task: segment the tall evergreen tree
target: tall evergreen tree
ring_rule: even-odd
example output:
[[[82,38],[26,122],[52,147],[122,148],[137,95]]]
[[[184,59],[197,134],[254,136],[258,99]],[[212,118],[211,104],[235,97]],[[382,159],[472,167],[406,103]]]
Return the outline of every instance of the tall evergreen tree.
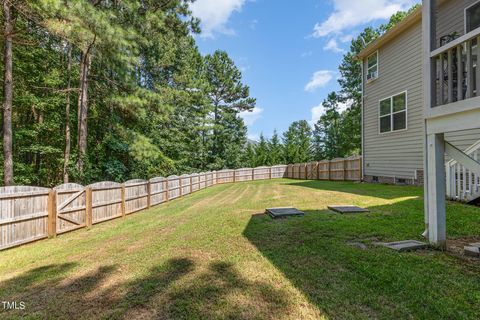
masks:
[[[310,126],[306,120],[302,120],[293,122],[283,136],[284,149],[284,153],[285,159],[287,163],[302,163],[310,161],[312,157],[312,148],[311,144],[312,134]]]
[[[277,132],[275,129],[272,137],[268,142],[268,146],[269,160],[268,165],[276,165],[283,164],[284,162],[284,156],[283,147]]]
[[[216,169],[225,168],[228,164],[232,164],[233,159],[238,156],[239,151],[243,148],[246,141],[246,131],[243,121],[238,117],[238,113],[242,111],[251,111],[255,106],[256,100],[249,95],[249,87],[242,83],[242,76],[240,71],[225,51],[217,51],[210,55],[205,56],[206,79],[208,86],[207,95],[213,108],[213,129],[212,148],[210,152],[210,159],[211,167]],[[237,128],[241,132],[245,132],[239,139],[231,134],[233,128]]]

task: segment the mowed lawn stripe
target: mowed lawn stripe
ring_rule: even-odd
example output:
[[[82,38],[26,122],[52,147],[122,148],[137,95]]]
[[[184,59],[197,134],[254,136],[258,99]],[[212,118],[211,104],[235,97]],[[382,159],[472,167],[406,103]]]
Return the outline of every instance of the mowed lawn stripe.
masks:
[[[0,252],[0,299],[11,301],[26,301],[26,310],[0,312],[0,318],[10,319],[25,316],[30,318],[141,319],[294,319],[451,318],[480,319],[480,263],[451,253],[428,250],[401,254],[372,245],[377,241],[417,239],[423,230],[423,205],[421,188],[361,184],[344,182],[312,181],[279,179],[218,185],[132,215],[66,234],[59,237]],[[457,203],[448,203],[448,231],[452,238],[480,236],[480,209]],[[274,220],[263,214],[265,207],[293,206],[306,212],[305,217]],[[369,208],[370,213],[358,215],[339,215],[326,209],[329,204],[352,204]],[[361,242],[368,246],[365,251],[352,246],[349,242]]]

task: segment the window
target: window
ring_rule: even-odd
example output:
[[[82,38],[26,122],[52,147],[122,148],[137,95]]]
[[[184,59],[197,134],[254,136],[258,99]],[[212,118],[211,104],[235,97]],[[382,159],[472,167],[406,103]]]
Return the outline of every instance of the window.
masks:
[[[379,121],[380,133],[385,133],[394,131],[405,130],[407,127],[407,94],[408,93],[404,92],[399,94],[380,101],[379,112]]]
[[[378,76],[378,51],[373,54],[367,57],[367,81],[370,80],[376,79]]]
[[[465,9],[465,29],[466,33],[467,33],[479,27],[480,27],[480,2],[477,2],[477,3]]]

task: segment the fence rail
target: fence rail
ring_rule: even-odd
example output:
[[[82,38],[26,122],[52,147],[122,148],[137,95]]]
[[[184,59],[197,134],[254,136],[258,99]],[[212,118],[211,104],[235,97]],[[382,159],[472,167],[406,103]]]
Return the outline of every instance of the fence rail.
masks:
[[[137,179],[119,183],[106,181],[84,186],[73,183],[62,184],[52,189],[38,187],[22,186],[0,187],[0,250],[75,230],[113,219],[121,217],[176,199],[217,184],[281,178],[361,181],[361,157],[345,159],[268,167],[246,168],[197,173],[187,175],[151,178],[149,181]]]

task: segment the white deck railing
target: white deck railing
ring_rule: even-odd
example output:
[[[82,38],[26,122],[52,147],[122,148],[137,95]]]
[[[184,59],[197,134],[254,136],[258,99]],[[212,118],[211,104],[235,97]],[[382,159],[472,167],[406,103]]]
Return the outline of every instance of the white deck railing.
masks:
[[[446,189],[448,198],[454,200],[468,202],[480,197],[480,177],[455,160],[451,160],[446,163],[446,176],[447,184]],[[465,150],[464,153],[477,161],[480,160],[480,141]]]
[[[476,45],[480,43],[480,27],[470,32],[431,52],[431,57],[434,61],[433,66],[435,70],[434,74],[435,78],[432,83],[434,89],[432,98],[433,106],[438,106],[471,98],[476,96],[480,96],[479,86],[480,82],[480,70],[477,66],[480,60],[480,45]]]

